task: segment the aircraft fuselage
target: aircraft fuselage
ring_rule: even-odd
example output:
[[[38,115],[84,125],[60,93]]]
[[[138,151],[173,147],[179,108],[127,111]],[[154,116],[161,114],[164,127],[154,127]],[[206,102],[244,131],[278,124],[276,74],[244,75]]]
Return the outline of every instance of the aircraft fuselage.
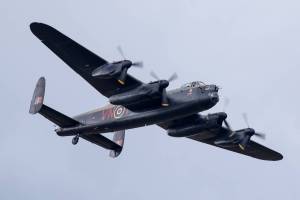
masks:
[[[215,105],[219,100],[217,87],[213,85],[209,85],[205,87],[197,87],[181,88],[169,91],[168,94],[170,105],[165,107],[162,106],[158,108],[140,112],[133,112],[122,106],[116,105],[109,105],[106,107],[76,116],[74,119],[78,120],[82,125],[76,127],[66,128],[60,128],[56,130],[57,134],[61,136],[67,136],[79,134],[88,134],[103,133],[135,128],[150,125],[162,123],[187,116],[196,113],[209,109]]]

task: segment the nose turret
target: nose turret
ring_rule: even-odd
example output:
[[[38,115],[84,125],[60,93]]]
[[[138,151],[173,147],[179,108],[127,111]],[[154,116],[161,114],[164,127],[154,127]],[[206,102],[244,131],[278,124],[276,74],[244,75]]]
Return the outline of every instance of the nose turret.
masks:
[[[213,92],[218,92],[219,88],[217,85],[207,85],[206,87],[205,85],[205,90]]]
[[[215,104],[219,101],[219,97],[218,92],[214,91],[215,92],[210,92],[209,95],[210,101],[214,104]]]
[[[218,90],[219,90],[218,86],[214,85],[206,85],[205,89],[208,93],[208,95],[210,99],[211,103],[215,105],[219,100]]]

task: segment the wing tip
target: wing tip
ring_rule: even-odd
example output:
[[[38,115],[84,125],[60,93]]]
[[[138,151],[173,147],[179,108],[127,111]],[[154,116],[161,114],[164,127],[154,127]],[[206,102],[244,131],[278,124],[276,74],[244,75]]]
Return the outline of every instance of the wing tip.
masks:
[[[45,25],[47,25],[39,22],[33,22],[29,25],[32,32],[35,32],[39,29]]]
[[[50,33],[53,29],[54,28],[46,24],[38,22],[32,22],[29,26],[32,33],[36,36],[41,39],[41,38],[46,36],[49,32],[50,30]]]
[[[277,152],[274,153],[274,154],[266,159],[262,159],[264,160],[273,161],[279,161],[283,159],[283,155]]]
[[[274,161],[278,161],[283,159],[283,155],[279,153],[278,152],[276,157],[273,158],[275,158]]]

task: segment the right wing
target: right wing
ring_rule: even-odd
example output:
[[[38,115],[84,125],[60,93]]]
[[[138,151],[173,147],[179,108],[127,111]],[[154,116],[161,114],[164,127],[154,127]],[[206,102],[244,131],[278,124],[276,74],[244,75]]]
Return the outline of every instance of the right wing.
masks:
[[[38,38],[52,51],[68,65],[83,78],[88,82],[98,91],[103,95],[107,97],[117,94],[121,92],[129,90],[138,86],[142,84],[142,82],[129,75],[127,76],[125,85],[119,84],[116,79],[112,78],[108,79],[100,79],[91,75],[93,71],[100,66],[108,62],[74,41],[57,30],[50,26],[42,23],[35,23],[30,24],[30,28],[33,34]]]
[[[213,135],[217,135],[216,136],[209,139],[204,140],[199,138],[199,135],[197,135],[189,136],[188,138],[201,142],[217,147],[234,152],[248,156],[259,159],[264,160],[277,161],[282,159],[283,157],[281,154],[258,143],[254,141],[250,140],[245,150],[240,149],[238,146],[226,147],[222,147],[214,144],[216,137],[221,135],[228,131],[226,128],[223,127],[221,128],[207,131],[209,132]]]
[[[192,139],[196,141],[208,144],[217,147],[234,152],[241,154],[259,159],[266,160],[270,160],[275,161],[280,160],[284,157],[279,153],[251,140],[248,144],[246,149],[244,150],[240,149],[238,146],[226,147],[222,147],[217,145],[216,146],[214,142],[217,138],[222,137],[228,135],[229,130],[223,127],[219,128],[203,131],[202,133],[196,134],[188,137],[186,138]],[[183,118],[171,121],[165,123],[157,124],[161,127],[166,130],[175,125],[177,126],[195,123],[194,121],[200,116],[198,114],[194,114]],[[207,135],[204,138],[203,135]]]

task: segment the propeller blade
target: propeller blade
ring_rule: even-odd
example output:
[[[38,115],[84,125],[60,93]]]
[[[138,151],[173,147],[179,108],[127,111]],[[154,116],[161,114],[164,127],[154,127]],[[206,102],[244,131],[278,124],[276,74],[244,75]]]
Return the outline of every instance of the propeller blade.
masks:
[[[230,125],[226,119],[225,118],[224,123],[226,127],[229,131],[230,133],[229,137],[230,137],[234,136],[236,132],[232,130],[231,126]]]
[[[159,80],[160,80],[160,79],[154,71],[151,71],[150,74],[154,79]]]
[[[237,132],[233,131],[230,125],[226,119],[224,121],[225,125],[229,131],[230,133],[229,137],[233,137],[236,133]]]
[[[246,113],[243,113],[242,115],[245,122],[249,129],[250,126],[249,125],[248,117]]]
[[[264,140],[266,139],[266,134],[258,132],[257,131],[254,135]]]
[[[226,119],[224,121],[225,126],[232,132],[232,129],[230,125]]]
[[[167,80],[170,82],[174,81],[174,80],[178,79],[178,77],[177,73],[173,73],[172,76]]]
[[[225,111],[228,106],[230,102],[229,98],[225,98],[224,100],[223,111],[224,113]]]
[[[165,106],[169,106],[168,99],[165,87],[162,92],[162,100],[161,105],[167,107]]]
[[[142,61],[136,61],[138,62],[134,62],[133,61],[132,66],[140,68],[144,68],[142,67],[144,66]]]
[[[120,45],[118,45],[117,48],[118,51],[121,56],[125,61],[126,59],[125,55]]]

